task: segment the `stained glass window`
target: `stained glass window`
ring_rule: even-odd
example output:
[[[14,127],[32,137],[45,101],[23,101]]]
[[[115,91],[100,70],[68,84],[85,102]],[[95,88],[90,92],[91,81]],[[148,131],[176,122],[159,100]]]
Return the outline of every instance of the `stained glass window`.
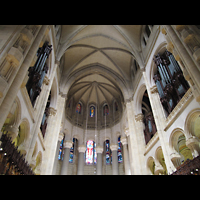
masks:
[[[96,107],[92,106],[90,108],[90,117],[94,117],[95,115],[95,108]]]
[[[119,135],[118,140],[118,154],[117,152],[118,156],[118,163],[121,163],[123,159],[122,158],[121,144],[120,138],[121,138]]]
[[[105,116],[109,114],[109,110],[108,105],[105,105],[103,108],[103,115]]]
[[[85,157],[86,159],[86,164],[90,165],[94,163],[95,165],[97,161],[96,145],[94,141],[90,140],[88,140],[86,144],[86,153]]]
[[[110,164],[110,147],[109,140],[106,140],[105,144],[106,154],[106,164]]]
[[[81,103],[78,103],[76,107],[76,113],[82,114],[81,113]]]
[[[73,144],[71,148],[70,147],[70,151],[69,162],[72,163],[73,163],[74,153],[75,140],[77,139],[73,138]]]
[[[64,137],[60,143],[60,147],[59,151],[58,160],[63,160],[64,154],[63,147],[64,139]]]

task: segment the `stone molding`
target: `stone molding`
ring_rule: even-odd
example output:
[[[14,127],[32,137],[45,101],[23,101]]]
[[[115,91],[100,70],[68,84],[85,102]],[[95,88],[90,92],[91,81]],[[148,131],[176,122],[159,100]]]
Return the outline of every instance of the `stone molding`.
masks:
[[[135,120],[138,122],[142,122],[144,118],[144,115],[142,113],[138,113],[140,114],[135,115]]]
[[[86,146],[84,145],[80,145],[78,148],[79,153],[85,153],[86,149]]]
[[[128,144],[127,138],[125,137],[121,137],[121,141],[122,145],[124,145]]]
[[[112,151],[117,151],[118,149],[118,144],[112,144],[111,143],[110,148]]]
[[[71,148],[73,143],[73,142],[69,140],[64,141],[64,145],[63,143],[64,148]]]
[[[96,148],[96,152],[99,153],[101,153],[101,155],[103,151],[103,147],[101,146],[97,146]]]

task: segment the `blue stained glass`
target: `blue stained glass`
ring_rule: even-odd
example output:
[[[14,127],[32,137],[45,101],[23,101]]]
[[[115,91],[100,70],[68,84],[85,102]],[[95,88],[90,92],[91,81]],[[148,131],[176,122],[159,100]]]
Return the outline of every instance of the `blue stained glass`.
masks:
[[[123,159],[122,158],[121,146],[120,135],[118,138],[118,154],[117,152],[118,156],[118,163],[121,163]]]
[[[110,164],[110,149],[109,140],[106,140],[105,144],[106,146],[106,164]]]
[[[69,162],[72,163],[73,163],[74,152],[74,148],[75,138],[73,138],[73,144],[71,148],[70,147],[70,151]]]
[[[78,103],[76,109],[76,113],[82,114],[81,113],[81,105],[82,104]]]
[[[95,108],[96,107],[92,106],[90,108],[90,117],[94,117],[95,115]]]
[[[58,156],[58,160],[63,160],[64,151],[63,150],[63,144],[64,138],[63,138],[60,144],[59,155]]]

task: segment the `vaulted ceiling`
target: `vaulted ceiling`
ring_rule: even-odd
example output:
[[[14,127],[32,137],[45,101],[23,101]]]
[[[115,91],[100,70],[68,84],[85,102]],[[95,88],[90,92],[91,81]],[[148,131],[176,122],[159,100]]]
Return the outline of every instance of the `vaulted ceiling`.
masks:
[[[61,90],[64,92],[68,92],[68,98],[74,96],[77,101],[81,100],[85,102],[88,101],[92,102],[92,101],[101,103],[104,101],[109,101],[108,103],[113,99],[118,98],[124,92],[122,88],[126,88],[131,80],[131,68],[134,59],[140,59],[139,52],[141,49],[140,40],[142,28],[142,25],[62,25],[61,30],[61,36],[59,42],[59,47],[57,53],[57,59],[63,58],[63,62],[61,80]]]

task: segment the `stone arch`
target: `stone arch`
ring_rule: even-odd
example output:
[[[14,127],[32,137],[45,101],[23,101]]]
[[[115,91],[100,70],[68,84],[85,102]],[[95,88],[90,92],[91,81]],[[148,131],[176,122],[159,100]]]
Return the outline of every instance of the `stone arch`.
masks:
[[[186,145],[186,138],[185,134],[183,130],[179,128],[177,128],[173,130],[170,136],[169,143],[170,148],[171,152],[170,156],[173,163],[175,167],[177,167],[183,163],[188,159],[192,160],[193,158],[191,151]]]
[[[40,175],[41,171],[42,157],[42,153],[43,152],[39,151],[36,158],[36,164],[34,170],[34,171],[36,175]]]
[[[135,111],[135,115],[142,113],[142,101],[144,93],[146,90],[147,89],[145,83],[143,83],[138,89],[137,93],[135,94],[136,98],[136,100],[134,102],[135,106],[134,104],[135,109],[136,107]]]
[[[8,115],[5,121],[1,131],[4,132],[8,131],[8,133],[14,140],[18,133],[18,127],[20,122],[21,116],[21,105],[20,101],[18,97],[16,97],[12,105]]]
[[[23,118],[19,126],[19,130],[18,135],[14,140],[14,141],[18,147],[18,149],[22,155],[23,154],[25,157],[27,153],[27,145],[30,134],[30,126],[29,122],[27,118]]]
[[[175,151],[174,150],[178,152],[178,148],[177,144],[178,142],[178,138],[182,135],[186,136],[185,135],[184,131],[180,128],[175,128],[172,132],[169,139],[169,146],[171,150],[171,151]]]
[[[184,130],[185,128],[186,137],[187,139],[193,136],[196,136],[199,140],[200,138],[200,108],[196,108],[196,109],[191,110],[187,116],[185,121]]]
[[[154,82],[153,77],[157,70],[157,68],[153,60],[153,58],[150,63],[150,69],[147,75],[147,79],[149,80],[150,88],[155,85],[155,80]],[[155,51],[153,55],[153,57],[159,53],[161,54],[164,53],[165,49],[166,51],[167,42],[165,41],[161,43],[160,44]]]
[[[147,160],[147,164],[146,165],[149,176],[150,174],[153,175],[155,174],[155,161],[154,157],[150,156]]]
[[[161,146],[160,146],[156,149],[155,154],[155,158],[157,162],[155,163],[157,164],[155,168],[155,174],[161,174],[159,173],[163,174],[167,174],[167,170],[164,157],[163,154],[163,152]]]

